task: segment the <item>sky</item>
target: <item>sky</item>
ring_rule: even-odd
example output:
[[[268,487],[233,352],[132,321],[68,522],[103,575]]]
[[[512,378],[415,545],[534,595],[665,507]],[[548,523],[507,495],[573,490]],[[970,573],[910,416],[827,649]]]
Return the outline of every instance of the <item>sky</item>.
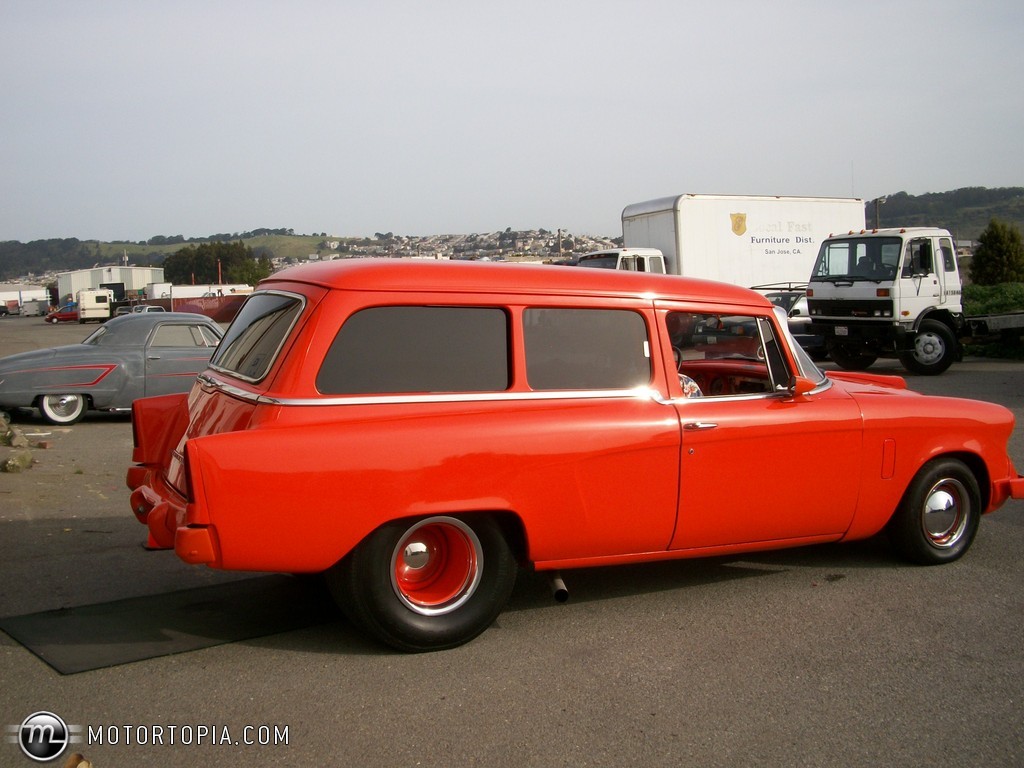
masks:
[[[195,237],[267,227],[343,237],[448,234],[543,228],[599,236],[619,236],[621,211],[629,203],[686,193],[875,197],[901,191],[919,195],[971,186],[1024,186],[1024,4],[1019,0],[844,2],[777,0],[518,1],[264,0],[0,0],[0,241],[63,238],[140,241],[157,235]]]

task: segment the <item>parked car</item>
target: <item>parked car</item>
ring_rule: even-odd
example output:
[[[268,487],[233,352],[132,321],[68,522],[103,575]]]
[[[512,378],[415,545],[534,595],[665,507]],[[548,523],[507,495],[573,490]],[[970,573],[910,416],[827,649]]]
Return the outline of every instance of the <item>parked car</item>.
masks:
[[[61,322],[77,322],[79,319],[77,304],[72,302],[64,305],[47,313],[45,317],[45,321],[55,324]]]
[[[554,574],[572,568],[747,552],[870,537],[887,528],[903,556],[920,563],[952,562],[968,550],[983,514],[1024,495],[1024,485],[1006,453],[1014,416],[1001,405],[912,394],[897,376],[821,372],[790,336],[785,314],[756,292],[732,286],[646,273],[473,263],[357,260],[294,267],[266,279],[245,303],[191,393],[137,400],[133,406],[134,464],[127,472],[133,512],[148,527],[150,547],[173,548],[183,561],[229,570],[325,572],[332,592],[354,625],[396,648],[412,652],[450,648],[480,634],[500,612],[513,587],[518,564]]]
[[[163,307],[158,305],[136,304],[125,304],[116,308],[113,316],[118,316],[130,314],[137,314],[151,312],[163,312],[168,311]]]
[[[824,337],[810,332],[810,319],[805,288],[791,290],[773,291],[765,294],[769,301],[785,310],[788,318],[788,325],[791,333],[797,341],[815,361],[822,361],[828,358]]]
[[[74,424],[90,409],[105,411],[129,410],[133,401],[141,396],[188,392],[198,372],[205,368],[223,333],[220,327],[203,316],[184,313],[155,313],[125,316],[111,319],[78,344],[26,352],[0,358],[0,409],[37,408],[48,422],[56,424]]]

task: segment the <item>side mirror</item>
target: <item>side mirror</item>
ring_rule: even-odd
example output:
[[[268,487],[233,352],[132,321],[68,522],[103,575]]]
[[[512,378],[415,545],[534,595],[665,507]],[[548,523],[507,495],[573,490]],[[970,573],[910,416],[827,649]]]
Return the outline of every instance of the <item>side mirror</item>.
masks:
[[[788,390],[793,396],[800,396],[808,394],[816,388],[816,382],[808,378],[794,375],[790,380]]]

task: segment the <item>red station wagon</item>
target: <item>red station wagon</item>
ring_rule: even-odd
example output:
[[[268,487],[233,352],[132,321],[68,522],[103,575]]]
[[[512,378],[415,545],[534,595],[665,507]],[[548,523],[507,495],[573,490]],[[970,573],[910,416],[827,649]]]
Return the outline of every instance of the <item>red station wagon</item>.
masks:
[[[133,404],[134,463],[127,476],[134,514],[149,528],[149,546],[174,549],[185,562],[238,571],[325,572],[332,592],[354,625],[398,649],[421,652],[457,646],[487,629],[510,595],[519,565],[557,575],[562,569],[747,552],[870,537],[887,528],[898,551],[916,563],[944,563],[963,556],[975,536],[981,515],[1024,495],[1024,486],[1006,453],[1014,416],[1001,405],[913,394],[899,377],[842,372],[824,375],[790,337],[785,314],[753,291],[699,280],[613,271],[480,263],[352,260],[289,268],[264,281],[246,302],[189,394],[140,399]]]

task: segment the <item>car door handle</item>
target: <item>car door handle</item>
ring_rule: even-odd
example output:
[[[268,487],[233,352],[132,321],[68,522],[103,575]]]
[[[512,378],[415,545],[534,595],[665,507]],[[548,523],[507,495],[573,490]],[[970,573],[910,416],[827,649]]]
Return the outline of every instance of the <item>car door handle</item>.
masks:
[[[687,431],[692,431],[707,430],[717,428],[718,424],[709,422],[691,422],[683,424],[683,429]]]
[[[161,356],[157,355],[148,355],[147,358],[149,360],[157,360],[161,359]]]

